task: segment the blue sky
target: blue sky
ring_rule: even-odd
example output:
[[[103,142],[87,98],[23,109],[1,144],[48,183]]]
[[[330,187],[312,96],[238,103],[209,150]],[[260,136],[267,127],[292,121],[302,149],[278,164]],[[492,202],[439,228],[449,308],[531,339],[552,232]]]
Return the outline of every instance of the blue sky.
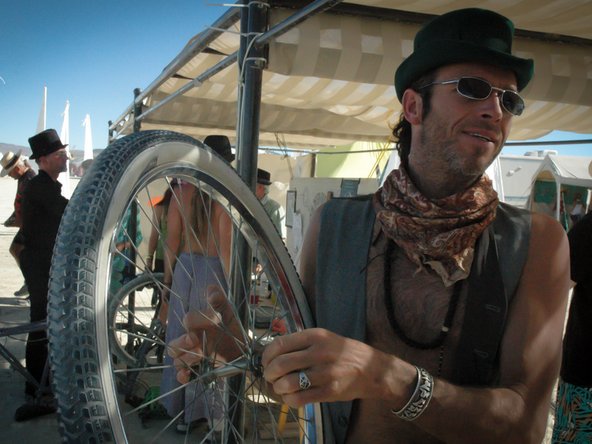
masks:
[[[26,146],[28,137],[34,134],[42,101],[43,87],[47,85],[47,126],[60,132],[66,100],[70,101],[70,145],[82,150],[84,141],[84,130],[82,123],[87,112],[91,117],[94,147],[102,148],[106,146],[108,121],[116,119],[132,101],[134,87],[145,88],[180,51],[192,36],[202,31],[225,11],[221,1],[209,0],[44,0],[0,0],[0,78],[0,142]],[[517,154],[540,149],[555,149],[565,155],[592,156],[592,144],[539,147],[506,147],[504,153]],[[553,133],[544,138],[548,140],[577,139],[592,139],[592,134]]]
[[[133,88],[148,86],[194,35],[202,31],[224,13],[226,8],[218,5],[224,2],[197,0],[0,0],[0,76],[4,81],[0,80],[0,142],[28,146],[27,138],[35,134],[44,89],[47,85],[47,126],[60,132],[66,100],[70,101],[70,144],[83,150],[84,138],[83,121],[87,112],[91,117],[94,148],[102,148],[106,146],[108,121],[116,119],[133,100]]]

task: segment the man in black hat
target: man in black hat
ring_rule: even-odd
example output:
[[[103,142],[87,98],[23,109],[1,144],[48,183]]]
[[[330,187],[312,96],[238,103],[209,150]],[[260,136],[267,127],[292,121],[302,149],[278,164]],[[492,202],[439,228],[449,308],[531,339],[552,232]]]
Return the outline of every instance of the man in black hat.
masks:
[[[271,344],[264,354],[265,377],[291,406],[322,400],[338,442],[540,442],[544,436],[552,389],[558,373],[561,351],[561,340],[569,283],[566,234],[554,220],[500,203],[485,170],[500,152],[510,131],[512,120],[523,113],[525,105],[520,93],[533,76],[533,61],[512,55],[513,23],[495,12],[478,9],[466,9],[447,13],[424,25],[415,38],[413,53],[398,67],[394,84],[403,109],[400,122],[393,130],[402,166],[392,172],[372,199],[328,202],[314,217],[303,247],[301,276],[320,329],[298,333]],[[299,359],[284,358],[297,353]]]
[[[208,135],[204,140],[204,144],[208,145],[211,148],[224,159],[229,163],[233,161],[235,157],[231,150],[231,145],[229,140],[227,136],[221,135]]]
[[[283,209],[279,203],[269,197],[269,186],[272,185],[270,172],[258,168],[257,173],[257,180],[255,194],[262,204],[265,210],[270,217],[276,229],[281,237],[282,233],[282,222],[284,218]]]
[[[262,360],[264,376],[284,402],[297,407],[314,401],[323,403],[325,437],[331,442],[374,443],[499,442],[538,443],[544,437],[552,389],[558,374],[569,281],[569,258],[566,234],[557,222],[543,214],[534,214],[500,203],[485,171],[502,149],[513,121],[526,107],[520,93],[533,76],[533,61],[512,55],[513,23],[502,15],[481,9],[465,9],[444,14],[425,24],[415,38],[413,52],[399,67],[394,78],[397,95],[402,104],[401,120],[393,131],[402,165],[391,173],[383,186],[370,198],[331,199],[313,215],[301,252],[301,278],[318,327],[282,337],[266,347]],[[192,359],[182,351],[174,351],[178,366]],[[179,379],[187,377],[187,370],[180,368]]]
[[[45,320],[47,315],[46,311],[49,276],[53,248],[60,222],[68,200],[61,195],[61,185],[57,180],[59,174],[67,169],[68,154],[55,130],[48,129],[28,139],[32,152],[30,158],[35,160],[39,167],[38,175],[31,180],[23,196],[22,213],[23,217],[22,229],[25,245],[20,257],[20,263],[30,294],[30,318],[32,322]],[[47,337],[45,331],[29,333],[26,349],[26,368],[36,380],[41,382],[47,359]],[[53,412],[55,409],[49,401],[46,405],[28,403],[20,407],[14,415],[17,421]],[[25,394],[34,397],[36,389],[32,384],[26,383]]]

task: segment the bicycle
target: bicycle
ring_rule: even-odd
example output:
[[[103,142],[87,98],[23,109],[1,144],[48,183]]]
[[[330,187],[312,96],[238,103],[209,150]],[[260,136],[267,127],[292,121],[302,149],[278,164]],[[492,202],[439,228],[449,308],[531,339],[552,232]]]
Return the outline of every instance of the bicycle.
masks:
[[[0,355],[8,362],[12,369],[21,374],[29,385],[35,388],[35,394],[31,399],[27,401],[27,404],[33,407],[37,406],[42,408],[51,410],[55,409],[55,403],[53,399],[50,383],[49,366],[47,361],[40,381],[37,381],[29,372],[26,367],[22,365],[20,361],[4,344],[0,342]],[[24,334],[47,330],[47,321],[36,321],[17,325],[10,327],[0,327],[0,338],[11,337]],[[24,418],[16,420],[26,420]],[[34,414],[32,417],[38,416]]]
[[[137,412],[154,405],[169,394],[150,395],[134,408],[125,403],[126,390],[119,381],[133,373],[137,387],[155,388],[163,366],[155,362],[145,366],[141,361],[150,361],[150,354],[134,354],[149,340],[162,345],[162,339],[157,340],[146,320],[154,316],[152,312],[140,323],[138,309],[133,312],[134,324],[149,330],[127,330],[110,318],[110,306],[122,304],[109,293],[110,268],[114,255],[119,254],[114,244],[115,233],[121,229],[121,219],[130,205],[137,201],[137,213],[145,226],[151,226],[152,212],[149,203],[153,196],[169,187],[173,178],[188,182],[223,207],[233,222],[233,250],[227,296],[241,325],[242,356],[229,363],[204,358],[189,387],[197,387],[198,382],[216,392],[221,402],[222,418],[204,435],[196,437],[197,442],[257,442],[271,440],[278,442],[320,442],[322,434],[321,408],[318,404],[287,410],[268,396],[264,388],[259,360],[262,347],[280,333],[274,326],[281,324],[281,332],[296,332],[314,324],[296,271],[280,237],[258,200],[232,168],[207,147],[192,138],[172,132],[149,131],[136,133],[115,142],[98,157],[80,183],[65,212],[57,239],[52,268],[48,314],[51,364],[54,376],[54,390],[58,401],[61,433],[69,441],[159,442],[176,439],[172,431],[179,416],[154,422],[154,429],[140,429]],[[266,301],[266,316],[275,321],[256,325],[263,302],[254,297],[256,281],[252,268],[254,257],[266,275],[273,297]],[[133,256],[126,258],[151,285],[163,289],[164,284],[146,268],[145,253],[140,245],[135,245]],[[280,424],[285,418],[298,433],[294,438],[282,437]],[[116,336],[140,340],[129,349]]]

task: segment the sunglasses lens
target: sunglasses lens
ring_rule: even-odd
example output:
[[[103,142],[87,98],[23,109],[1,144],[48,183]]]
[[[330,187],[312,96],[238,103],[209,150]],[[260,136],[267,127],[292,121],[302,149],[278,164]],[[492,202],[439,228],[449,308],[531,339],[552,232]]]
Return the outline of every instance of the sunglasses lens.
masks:
[[[458,84],[458,89],[459,93],[466,97],[473,99],[482,100],[487,98],[491,92],[491,86],[486,82],[480,79],[464,77],[459,79]]]
[[[516,93],[511,91],[505,91],[502,95],[501,99],[503,107],[509,112],[514,115],[520,116],[524,110],[525,106],[523,99]]]
[[[483,100],[488,98],[492,90],[491,85],[486,81],[476,78],[463,77],[459,79],[457,86],[458,92],[462,95],[470,99]],[[507,90],[501,95],[501,102],[503,107],[510,113],[517,116],[521,115],[524,110],[525,106],[523,99],[515,92]]]

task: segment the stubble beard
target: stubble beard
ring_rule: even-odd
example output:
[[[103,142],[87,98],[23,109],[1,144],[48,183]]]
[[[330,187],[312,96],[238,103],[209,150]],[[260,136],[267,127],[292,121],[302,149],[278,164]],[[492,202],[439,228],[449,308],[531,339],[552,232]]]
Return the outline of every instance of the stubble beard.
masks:
[[[486,165],[482,165],[474,159],[463,156],[459,148],[458,141],[452,138],[442,139],[442,135],[446,135],[446,128],[433,120],[435,119],[430,119],[421,129],[419,134],[420,142],[428,156],[430,156],[435,165],[439,165],[441,169],[447,171],[450,178],[459,179],[465,178],[469,181],[481,176],[493,161],[495,156],[490,159]]]

